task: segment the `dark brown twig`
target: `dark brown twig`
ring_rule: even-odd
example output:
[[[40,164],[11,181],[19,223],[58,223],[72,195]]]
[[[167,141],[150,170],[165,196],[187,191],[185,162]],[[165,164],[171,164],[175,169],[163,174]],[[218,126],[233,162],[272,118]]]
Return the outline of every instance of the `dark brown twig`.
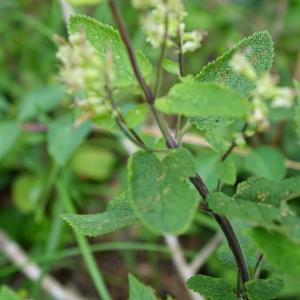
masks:
[[[172,136],[163,117],[153,106],[155,99],[154,95],[148,85],[146,84],[138,66],[137,62],[127,31],[117,6],[114,0],[108,0],[111,10],[123,41],[126,47],[132,66],[134,72],[143,90],[150,108],[166,141],[167,146],[173,149],[179,147],[179,145],[175,138]],[[236,235],[230,223],[227,218],[211,212],[212,215],[218,223],[226,238],[229,246],[234,255],[237,267],[241,274],[242,284],[249,280],[249,275],[247,266],[240,246]],[[209,191],[206,185],[203,181],[199,174],[190,178],[190,179],[204,200],[209,193]],[[202,204],[206,211],[210,211],[207,205],[204,201]]]

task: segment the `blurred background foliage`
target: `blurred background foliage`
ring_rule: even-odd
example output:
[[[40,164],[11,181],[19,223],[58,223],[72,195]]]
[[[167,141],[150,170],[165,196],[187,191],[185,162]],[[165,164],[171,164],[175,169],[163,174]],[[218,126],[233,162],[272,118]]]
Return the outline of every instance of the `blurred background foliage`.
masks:
[[[79,113],[71,107],[73,103],[57,80],[58,64],[56,57],[57,46],[53,39],[54,35],[66,36],[67,32],[59,0],[0,0],[0,223],[0,227],[27,252],[32,259],[38,261],[46,273],[50,272],[64,284],[78,288],[89,299],[97,299],[96,291],[89,277],[83,261],[78,258],[78,249],[71,229],[61,221],[59,215],[64,212],[56,188],[58,182],[63,182],[69,197],[80,213],[94,213],[104,210],[106,203],[121,191],[126,184],[126,162],[128,154],[118,138],[119,133],[92,128],[88,121],[70,134],[69,130]],[[188,30],[199,28],[206,30],[208,34],[202,48],[195,53],[186,55],[186,73],[196,74],[205,64],[214,59],[243,37],[260,30],[269,30],[275,43],[275,62],[273,72],[280,77],[280,84],[291,86],[293,78],[300,80],[300,0],[186,0]],[[186,299],[186,294],[170,261],[169,253],[160,237],[154,235],[141,226],[135,225],[128,229],[91,240],[92,247],[96,250],[96,258],[111,291],[114,299],[125,299],[127,294],[127,272],[137,273],[144,281],[150,283],[162,296],[167,292],[180,299]],[[265,176],[273,179],[300,172],[285,169],[284,157],[299,160],[300,156],[290,112],[276,112],[271,116],[276,122],[269,131],[255,140],[256,145],[263,143],[275,145],[277,149],[266,147],[243,159],[238,156],[233,157],[238,167],[239,181],[252,174]],[[0,252],[0,285],[5,284],[36,299],[47,299],[38,283],[30,282]],[[215,231],[215,224],[205,215],[198,213],[192,226],[182,238],[187,257],[191,258],[209,239]],[[159,50],[153,50],[145,41],[145,35],[140,28],[138,13],[129,5],[129,1],[119,1],[135,47],[142,49],[153,63],[159,56]],[[201,147],[190,146],[196,155],[199,171],[212,189],[217,186],[217,154]],[[207,261],[202,272],[235,281],[235,271],[232,263],[223,264],[221,249]],[[76,10],[96,18],[105,23],[113,24],[110,12],[104,0],[92,6],[77,6]],[[281,299],[300,299],[299,279],[286,277],[286,286]],[[123,110],[131,112],[130,120],[136,125],[142,124],[146,111],[142,112],[142,117],[132,109],[132,105],[124,96]],[[175,78],[166,73],[166,81],[162,93],[166,92]],[[273,169],[269,173],[261,166],[262,162]],[[147,136],[148,141],[156,142],[155,138]],[[139,247],[135,242],[143,242]]]

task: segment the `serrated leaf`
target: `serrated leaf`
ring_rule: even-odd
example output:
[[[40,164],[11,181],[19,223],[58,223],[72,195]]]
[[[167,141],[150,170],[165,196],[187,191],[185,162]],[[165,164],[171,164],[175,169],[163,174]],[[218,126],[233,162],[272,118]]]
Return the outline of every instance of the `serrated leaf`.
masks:
[[[300,277],[300,245],[292,241],[287,237],[280,233],[266,230],[262,228],[254,228],[249,233],[250,238],[252,239],[257,247],[264,255],[268,261],[275,268],[290,275]]]
[[[6,286],[2,286],[0,290],[0,300],[21,300],[21,299],[13,290]]]
[[[64,215],[63,217],[66,222],[75,230],[80,233],[87,236],[97,236],[105,234],[122,228],[130,225],[137,221],[136,217],[133,210],[130,205],[127,193],[122,193],[120,196],[109,202],[107,210],[103,213],[86,215]]]
[[[118,32],[112,27],[94,19],[83,15],[75,15],[70,18],[69,32],[73,33],[81,29],[84,29],[88,39],[92,45],[96,48],[102,61],[105,59],[107,51],[112,51],[113,55],[113,67],[116,78],[114,81],[119,87],[129,86],[137,82],[130,63],[126,49]],[[144,76],[147,77],[151,74],[151,64],[141,52],[137,50],[137,56],[138,62]]]
[[[218,176],[222,183],[226,184],[231,185],[235,184],[237,175],[237,170],[235,165],[233,161],[228,159],[224,161],[221,161],[219,165],[218,166]]]
[[[244,166],[246,170],[254,175],[264,177],[272,180],[279,181],[284,178],[286,173],[285,160],[284,155],[280,151],[275,148],[267,146],[263,146],[255,149],[248,155],[244,158]]]
[[[67,115],[61,117],[50,123],[49,128],[47,134],[47,145],[48,151],[52,158],[56,163],[57,165],[61,166],[65,165],[70,158],[74,152],[83,141],[88,134],[90,130],[91,124],[90,122],[85,122],[78,126],[74,126],[74,120],[71,115]]]
[[[245,286],[249,300],[270,300],[276,298],[284,287],[283,281],[280,279],[254,279],[256,280],[251,280],[247,282],[246,282]]]
[[[233,48],[213,62],[204,67],[195,79],[198,82],[214,82],[223,84],[248,96],[255,87],[255,83],[244,76],[238,74],[230,67],[229,63],[234,54],[240,51],[245,52],[246,57],[253,66],[258,76],[260,76],[270,70],[273,62],[273,43],[268,32],[262,31],[263,32],[258,32],[242,40]]]
[[[1,121],[0,124],[0,160],[6,155],[13,146],[17,140],[20,135],[21,131],[21,130],[18,124],[14,121]]]
[[[299,187],[295,192],[294,187],[299,180],[291,181],[274,182],[263,178],[257,178],[253,177],[239,184],[236,195],[233,197],[229,197],[221,193],[212,193],[208,195],[207,200],[210,208],[217,213],[228,216],[228,217],[240,219],[252,225],[261,226],[265,228],[275,230],[284,234],[295,241],[300,243],[300,219],[289,207],[286,201],[298,196]]]
[[[246,98],[240,94],[223,86],[213,83],[182,82],[172,87],[167,96],[156,100],[155,105],[159,110],[165,113],[183,115],[189,117],[224,117],[243,118],[250,112],[250,106]]]
[[[235,293],[234,295],[233,288],[227,282],[222,279],[218,278],[216,278],[204,275],[198,275],[191,277],[187,282],[187,286],[194,291],[204,296],[208,300],[236,300]]]
[[[145,285],[141,282],[134,276],[131,274],[128,275],[129,285],[129,300],[158,300],[158,298],[156,298],[154,290],[150,287]]]
[[[156,232],[176,234],[183,232],[190,224],[198,202],[199,196],[196,190],[192,187],[188,181],[188,177],[195,175],[195,169],[192,156],[186,149],[173,150],[161,160],[153,153],[141,151],[134,154],[129,161],[129,182],[132,205],[140,221],[150,229]]]

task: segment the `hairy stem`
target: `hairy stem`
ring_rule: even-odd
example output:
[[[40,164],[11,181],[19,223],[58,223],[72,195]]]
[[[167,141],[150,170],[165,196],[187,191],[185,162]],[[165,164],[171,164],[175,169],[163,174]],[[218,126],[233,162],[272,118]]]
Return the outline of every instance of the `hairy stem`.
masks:
[[[116,0],[108,0],[109,5],[123,41],[127,50],[132,67],[136,77],[144,93],[151,110],[166,141],[167,146],[172,149],[180,146],[176,139],[172,136],[165,120],[161,114],[157,111],[153,105],[155,101],[155,97],[150,88],[146,83],[142,75],[137,62],[128,33],[115,1]],[[241,274],[242,282],[244,283],[249,280],[249,275],[247,266],[237,237],[230,223],[227,218],[214,213],[210,211],[205,201],[202,205],[205,210],[210,212],[217,222],[222,230],[228,242],[229,247],[233,253],[237,267]],[[209,193],[209,191],[206,185],[200,176],[197,173],[195,176],[190,178],[190,179],[204,200]]]

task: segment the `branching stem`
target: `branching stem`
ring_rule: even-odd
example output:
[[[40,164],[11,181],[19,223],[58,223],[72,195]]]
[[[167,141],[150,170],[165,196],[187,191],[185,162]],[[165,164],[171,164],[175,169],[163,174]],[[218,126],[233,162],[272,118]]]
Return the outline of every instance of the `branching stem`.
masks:
[[[135,75],[144,93],[150,108],[166,141],[167,147],[173,149],[179,147],[179,143],[177,141],[171,134],[164,117],[154,108],[155,97],[150,88],[146,83],[142,75],[137,62],[128,33],[115,1],[116,0],[108,0],[109,5],[123,41],[127,50],[130,61]],[[245,259],[242,252],[238,239],[230,223],[227,218],[214,213],[209,208],[205,201],[206,196],[210,193],[206,185],[199,174],[194,175],[196,176],[189,178],[204,200],[201,205],[205,210],[210,212],[217,222],[222,230],[228,242],[229,247],[233,253],[238,269],[241,275],[242,283],[249,281],[249,274]]]

